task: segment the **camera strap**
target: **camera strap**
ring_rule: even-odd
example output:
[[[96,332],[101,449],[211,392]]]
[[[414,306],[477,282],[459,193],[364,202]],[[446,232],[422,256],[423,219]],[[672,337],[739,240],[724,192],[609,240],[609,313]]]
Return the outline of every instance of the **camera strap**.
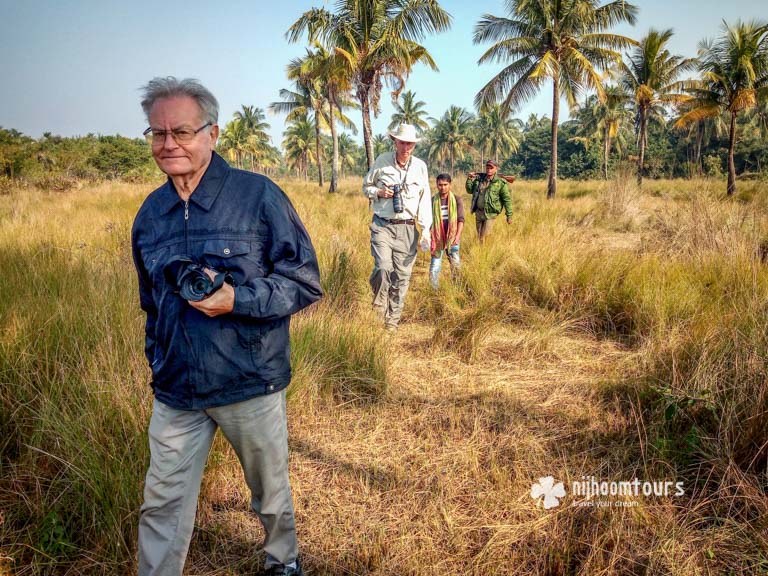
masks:
[[[405,188],[407,181],[408,172],[413,158],[413,156],[411,156],[403,169],[405,172],[400,183],[400,188],[402,192]],[[394,156],[395,164],[398,169],[400,169],[398,164],[396,155]]]

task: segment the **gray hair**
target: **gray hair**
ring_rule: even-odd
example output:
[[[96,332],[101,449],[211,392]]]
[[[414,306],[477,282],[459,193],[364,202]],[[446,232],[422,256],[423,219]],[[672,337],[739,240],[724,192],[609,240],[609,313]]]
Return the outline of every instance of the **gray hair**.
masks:
[[[190,78],[179,80],[174,76],[156,77],[149,81],[146,86],[142,87],[143,95],[141,105],[147,119],[155,102],[161,99],[179,97],[190,97],[197,103],[201,113],[201,120],[216,124],[218,120],[218,103],[214,95],[197,80]]]

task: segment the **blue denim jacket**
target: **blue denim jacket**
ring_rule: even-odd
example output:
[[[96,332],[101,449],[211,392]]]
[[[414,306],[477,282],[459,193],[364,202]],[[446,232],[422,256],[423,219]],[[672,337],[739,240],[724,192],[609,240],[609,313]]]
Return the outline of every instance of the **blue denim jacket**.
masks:
[[[229,404],[281,390],[287,386],[291,379],[289,333],[290,316],[321,298],[318,263],[310,238],[289,200],[276,184],[264,176],[233,169],[214,152],[209,167],[187,203],[182,201],[170,180],[147,197],[136,216],[132,231],[132,249],[139,280],[140,305],[147,315],[145,352],[152,369],[152,386],[157,399],[176,409],[201,409]],[[230,273],[234,282],[235,304],[231,313],[211,318],[191,307],[178,293],[175,284],[166,281],[164,270],[168,262],[181,255],[189,256],[218,271]]]

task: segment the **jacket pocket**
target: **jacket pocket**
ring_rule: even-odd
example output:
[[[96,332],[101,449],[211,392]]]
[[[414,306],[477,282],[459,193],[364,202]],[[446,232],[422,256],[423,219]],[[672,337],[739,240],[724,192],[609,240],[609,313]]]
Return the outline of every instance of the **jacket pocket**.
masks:
[[[203,251],[206,258],[210,257],[221,260],[227,260],[234,257],[247,255],[251,249],[249,241],[237,240],[209,240],[205,242]]]
[[[203,261],[205,265],[219,272],[227,272],[231,274],[236,285],[243,285],[250,276],[259,275],[252,262],[251,251],[251,243],[246,240],[216,240],[206,240],[203,249]]]

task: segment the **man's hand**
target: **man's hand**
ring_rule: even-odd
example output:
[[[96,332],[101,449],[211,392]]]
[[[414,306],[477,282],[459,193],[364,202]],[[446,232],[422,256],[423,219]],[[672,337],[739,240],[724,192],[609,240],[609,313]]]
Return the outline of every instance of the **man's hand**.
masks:
[[[419,243],[421,250],[425,252],[430,251],[431,245],[431,241],[429,235],[426,233],[422,233]]]
[[[234,309],[235,295],[234,288],[229,284],[225,282],[221,288],[203,300],[199,301],[187,301],[191,306],[210,317],[214,317],[220,315],[230,313]],[[206,268],[205,271],[212,281],[216,275],[212,270]]]
[[[511,217],[507,217],[506,220],[507,225],[510,225],[512,223],[512,219]]]
[[[377,192],[377,196],[380,198],[391,198],[395,195],[394,194],[391,190],[384,188],[380,188]]]
[[[474,179],[477,175],[477,173],[473,171],[468,173],[468,177],[471,179]]]

